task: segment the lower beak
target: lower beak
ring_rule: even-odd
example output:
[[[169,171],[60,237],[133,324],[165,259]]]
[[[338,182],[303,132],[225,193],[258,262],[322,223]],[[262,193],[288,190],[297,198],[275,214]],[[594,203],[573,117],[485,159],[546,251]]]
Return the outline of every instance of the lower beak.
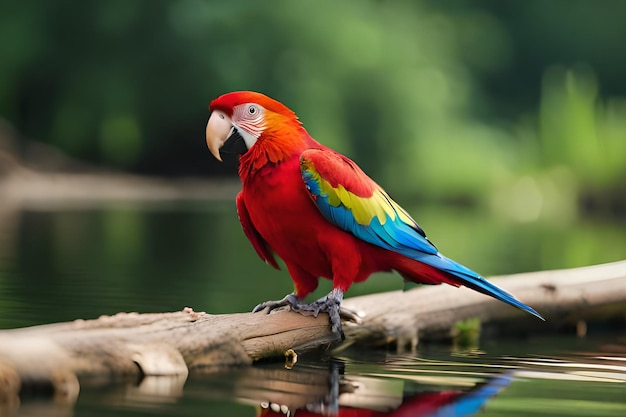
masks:
[[[221,111],[217,110],[211,114],[206,127],[206,142],[209,149],[212,154],[217,160],[222,161],[219,151],[233,131],[233,127],[229,117]]]

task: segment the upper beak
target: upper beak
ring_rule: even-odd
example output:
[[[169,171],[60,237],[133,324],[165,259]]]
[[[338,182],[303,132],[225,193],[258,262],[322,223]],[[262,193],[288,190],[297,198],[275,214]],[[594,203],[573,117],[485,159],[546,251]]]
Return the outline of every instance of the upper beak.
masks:
[[[211,114],[206,127],[206,141],[209,149],[212,154],[217,160],[222,161],[219,150],[224,144],[232,132],[233,126],[228,116],[221,111],[215,110]]]

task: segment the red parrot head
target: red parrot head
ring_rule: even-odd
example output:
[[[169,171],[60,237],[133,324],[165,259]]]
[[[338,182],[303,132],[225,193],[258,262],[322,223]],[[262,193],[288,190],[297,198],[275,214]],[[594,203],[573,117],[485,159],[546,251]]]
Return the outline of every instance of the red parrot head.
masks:
[[[219,151],[230,138],[237,136],[243,138],[247,149],[251,149],[256,143],[262,140],[277,142],[294,128],[299,130],[302,126],[294,112],[281,103],[260,93],[248,91],[239,91],[225,94],[213,100],[209,107],[212,112],[206,127],[206,141],[209,149],[215,158],[221,161],[221,157]]]

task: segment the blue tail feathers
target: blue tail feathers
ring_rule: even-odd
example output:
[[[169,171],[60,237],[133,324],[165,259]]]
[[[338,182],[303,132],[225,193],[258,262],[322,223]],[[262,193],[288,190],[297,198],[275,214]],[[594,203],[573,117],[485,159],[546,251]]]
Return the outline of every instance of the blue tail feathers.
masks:
[[[513,296],[468,268],[440,254],[426,258],[424,256],[419,260],[448,273],[458,278],[460,284],[477,291],[490,296],[527,312],[545,321],[545,320],[539,313],[529,306],[519,301]]]

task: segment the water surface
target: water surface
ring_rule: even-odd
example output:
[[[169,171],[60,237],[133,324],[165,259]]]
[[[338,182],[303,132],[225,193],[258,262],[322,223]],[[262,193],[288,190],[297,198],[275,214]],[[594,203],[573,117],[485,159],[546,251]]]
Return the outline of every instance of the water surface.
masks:
[[[623,341],[600,339],[582,341],[562,336],[556,339],[536,339],[504,343],[489,343],[480,351],[453,351],[440,346],[423,348],[414,353],[401,355],[389,352],[364,350],[343,352],[337,355],[314,353],[304,354],[291,370],[278,363],[269,363],[212,373],[191,375],[187,378],[149,377],[142,380],[111,383],[100,381],[85,381],[76,402],[70,398],[42,399],[26,398],[7,415],[18,416],[45,415],[72,416],[200,416],[215,415],[244,416],[276,415],[317,416],[332,412],[342,416],[410,416],[451,417],[476,415],[489,416],[622,416],[626,414],[626,366]]]
[[[455,416],[477,414],[488,416],[626,416],[626,345],[623,328],[592,327],[586,340],[568,334],[513,340],[482,339],[478,351],[456,351],[447,346],[420,345],[415,353],[400,355],[388,350],[352,350],[301,355],[295,367],[288,371],[282,363],[261,364],[253,367],[190,375],[187,379],[157,378],[122,382],[84,381],[77,399],[24,398],[21,405],[0,405],[0,415],[136,416],[143,415],[205,416],[210,415],[314,415],[318,412],[337,411],[340,415]],[[285,271],[276,271],[260,261],[240,230],[233,202],[148,204],[115,203],[51,209],[0,209],[0,329],[87,318],[124,311],[174,311],[189,306],[200,312],[221,313],[248,311],[260,301],[279,298],[293,289]],[[581,221],[574,225],[511,223],[463,211],[421,208],[412,212],[442,252],[487,275],[587,265],[624,259],[626,248],[623,224],[603,221]],[[401,278],[390,274],[379,274],[351,289],[347,296],[401,288]],[[326,282],[314,296],[329,290]]]

